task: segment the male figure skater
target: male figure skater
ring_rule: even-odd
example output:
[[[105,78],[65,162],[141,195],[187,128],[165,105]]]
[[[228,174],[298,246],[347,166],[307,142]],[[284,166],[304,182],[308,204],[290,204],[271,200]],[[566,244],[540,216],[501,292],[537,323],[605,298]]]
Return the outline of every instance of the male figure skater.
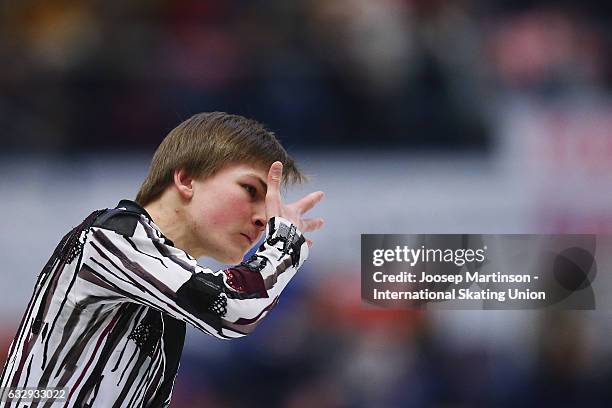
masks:
[[[46,407],[53,404],[72,407],[168,407],[183,345],[186,323],[218,338],[231,339],[247,335],[276,304],[282,291],[307,257],[310,243],[302,234],[322,227],[323,219],[304,219],[303,215],[322,198],[323,192],[315,192],[290,205],[283,204],[280,195],[280,183],[300,181],[303,177],[292,160],[273,135],[257,122],[235,115],[216,112],[195,115],[170,132],[156,151],[146,178],[135,201],[123,200],[113,209],[95,211],[63,238],[39,276],[33,295],[11,347],[1,378],[2,406]],[[215,271],[199,266],[195,258],[208,256],[228,264],[241,263],[225,270]],[[257,251],[248,261],[240,263],[248,250],[257,243],[265,231],[265,239]]]

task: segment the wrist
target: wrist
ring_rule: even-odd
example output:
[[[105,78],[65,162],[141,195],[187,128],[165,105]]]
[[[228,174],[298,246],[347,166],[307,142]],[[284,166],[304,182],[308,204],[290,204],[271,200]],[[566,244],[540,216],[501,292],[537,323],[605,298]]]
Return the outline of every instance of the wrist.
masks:
[[[269,219],[267,226],[266,239],[265,243],[270,246],[280,251],[280,258],[288,255],[291,259],[293,266],[300,266],[308,255],[308,246],[305,238],[297,226],[290,221],[282,217],[277,216]]]

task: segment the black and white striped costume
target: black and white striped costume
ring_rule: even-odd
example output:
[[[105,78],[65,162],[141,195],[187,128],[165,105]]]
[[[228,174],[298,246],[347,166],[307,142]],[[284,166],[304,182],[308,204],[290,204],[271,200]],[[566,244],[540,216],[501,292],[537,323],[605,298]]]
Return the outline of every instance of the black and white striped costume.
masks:
[[[53,405],[72,407],[161,407],[169,404],[183,346],[186,322],[218,338],[231,339],[247,335],[275,305],[281,292],[308,256],[308,247],[303,236],[287,221],[278,217],[269,220],[265,242],[250,260],[228,270],[214,271],[198,266],[195,259],[176,247],[162,233],[143,208],[131,201],[122,200],[116,208],[94,212],[80,225],[66,235],[39,276],[33,295],[11,347],[1,378],[1,387],[68,388],[68,399]],[[49,407],[52,401],[28,402],[6,401],[4,407]]]

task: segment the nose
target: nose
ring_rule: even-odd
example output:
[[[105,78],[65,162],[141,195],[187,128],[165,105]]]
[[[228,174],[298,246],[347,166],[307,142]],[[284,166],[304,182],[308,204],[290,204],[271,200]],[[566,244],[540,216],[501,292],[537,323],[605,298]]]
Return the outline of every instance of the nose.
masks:
[[[260,203],[262,204],[257,205],[253,215],[252,221],[255,226],[257,230],[261,232],[265,230],[266,222],[265,207],[265,203]]]

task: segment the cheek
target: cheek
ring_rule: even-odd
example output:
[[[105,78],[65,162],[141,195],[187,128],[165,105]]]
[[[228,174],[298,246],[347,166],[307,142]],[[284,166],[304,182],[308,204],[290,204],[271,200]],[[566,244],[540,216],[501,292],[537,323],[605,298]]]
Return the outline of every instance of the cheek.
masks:
[[[208,214],[210,222],[216,226],[220,227],[223,226],[228,226],[237,223],[241,223],[249,217],[249,207],[247,202],[243,198],[238,195],[227,195],[219,200],[215,205],[215,210]]]

